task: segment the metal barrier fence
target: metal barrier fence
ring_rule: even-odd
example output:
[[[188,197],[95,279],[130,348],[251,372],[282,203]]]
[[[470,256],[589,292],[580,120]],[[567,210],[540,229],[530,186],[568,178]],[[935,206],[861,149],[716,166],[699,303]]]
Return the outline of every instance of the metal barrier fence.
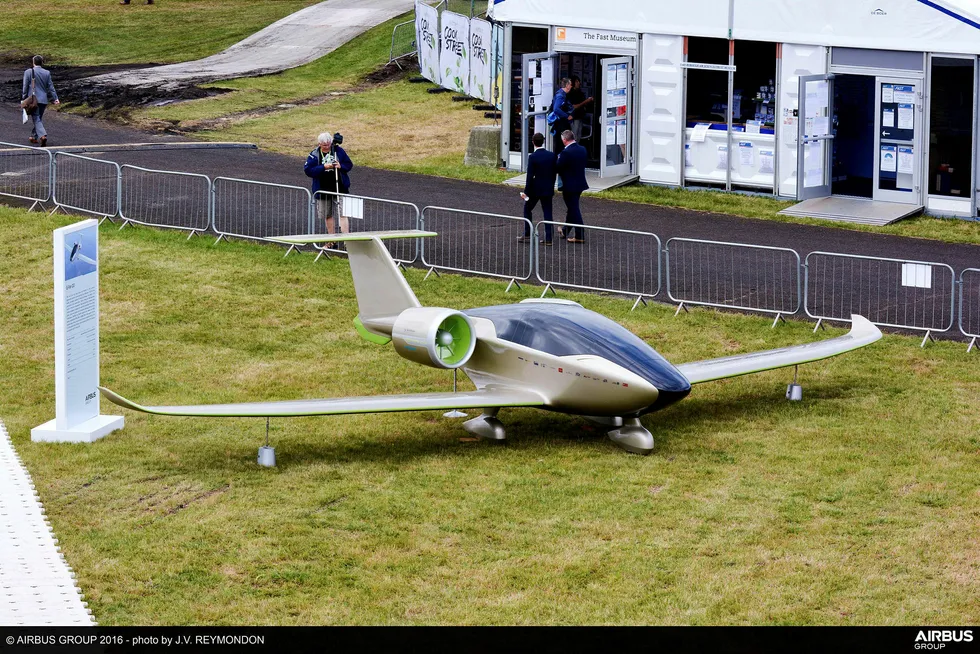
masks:
[[[126,164],[121,166],[120,173],[121,195],[120,216],[124,221],[122,227],[131,222],[146,225],[173,229],[190,230],[189,239],[194,233],[206,231],[210,225],[211,179],[205,175],[149,169]]]
[[[791,249],[681,238],[671,238],[666,245],[666,273],[668,298],[679,304],[677,313],[687,305],[700,305],[762,312],[776,315],[773,326],[785,315],[797,313],[801,302],[800,255]]]
[[[636,298],[633,309],[642,302],[659,294],[661,286],[660,272],[661,240],[654,233],[582,225],[585,243],[568,243],[559,236],[559,229],[571,229],[565,222],[541,221],[536,224],[535,274],[538,280],[546,285],[541,297],[557,286],[624,294]],[[537,242],[539,238],[546,242],[551,227],[553,247]]]
[[[52,192],[51,176],[53,155],[51,151],[45,149],[0,142],[0,191],[0,195],[34,202],[29,209],[32,210],[39,204],[50,200]]]
[[[258,240],[269,240],[279,236],[302,235],[313,233],[312,202],[310,190],[302,187],[223,177],[215,177],[211,185],[211,226],[219,234],[218,241],[229,236]],[[295,249],[291,246],[286,254]]]
[[[533,227],[531,222],[524,218],[430,206],[422,210],[420,228],[437,232],[439,237],[424,240],[421,246],[421,258],[423,265],[429,269],[426,278],[433,272],[444,270],[495,277],[511,280],[506,289],[530,278],[532,271],[532,249],[529,237],[526,243],[518,242],[518,238],[525,234],[531,234]]]
[[[389,60],[388,64],[394,62],[400,67],[398,60],[416,53],[417,49],[415,25],[414,17],[412,20],[397,24],[393,27]]]
[[[374,198],[350,194],[340,194],[319,190],[314,196],[314,208],[312,234],[326,233],[326,210],[329,202],[334,199],[334,213],[347,218],[350,232],[369,231],[410,230],[419,229],[421,216],[418,207],[412,203]],[[420,255],[421,239],[394,239],[384,241],[393,258],[400,264],[411,264],[416,262]],[[332,253],[344,253],[341,249],[323,248]],[[329,238],[324,237],[325,243],[329,243]],[[337,203],[338,199],[340,204],[338,212]]]
[[[971,339],[967,351],[971,351],[980,335],[980,269],[974,268],[969,268],[962,271],[959,276],[959,317],[958,321],[959,331],[965,336]]]
[[[52,160],[53,201],[56,205],[54,212],[59,208],[73,210],[111,218],[119,214],[121,188],[120,179],[121,175],[119,163],[62,152],[56,152]]]
[[[953,327],[955,299],[955,273],[949,265],[939,263],[838,254],[818,251],[808,254],[805,261],[805,313],[818,321],[815,331],[825,319],[849,322],[851,314],[860,314],[877,325],[924,331],[923,347],[933,332],[946,332]]]

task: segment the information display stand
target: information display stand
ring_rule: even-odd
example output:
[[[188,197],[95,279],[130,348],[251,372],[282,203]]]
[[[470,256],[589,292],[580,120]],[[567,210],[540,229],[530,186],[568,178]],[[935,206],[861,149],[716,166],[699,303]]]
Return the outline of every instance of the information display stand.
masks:
[[[61,442],[92,442],[124,426],[124,417],[100,415],[99,372],[99,303],[98,220],[91,219],[54,230],[55,369],[56,418],[30,430],[32,441]]]

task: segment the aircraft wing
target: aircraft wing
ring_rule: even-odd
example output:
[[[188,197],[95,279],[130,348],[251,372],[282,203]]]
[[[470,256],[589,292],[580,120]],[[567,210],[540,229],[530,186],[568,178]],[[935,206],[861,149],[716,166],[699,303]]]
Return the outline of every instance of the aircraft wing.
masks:
[[[852,327],[848,334],[839,337],[812,343],[715,359],[698,361],[675,366],[693,384],[811,362],[827,358],[869,345],[882,337],[880,330],[863,316],[851,315]]]
[[[350,414],[494,407],[544,406],[544,400],[534,392],[514,388],[491,387],[469,392],[447,393],[429,393],[398,395],[356,397],[310,400],[296,400],[248,403],[175,406],[142,406],[123,397],[104,387],[99,387],[103,395],[110,401],[125,408],[146,413],[162,415],[209,417],[277,417]]]

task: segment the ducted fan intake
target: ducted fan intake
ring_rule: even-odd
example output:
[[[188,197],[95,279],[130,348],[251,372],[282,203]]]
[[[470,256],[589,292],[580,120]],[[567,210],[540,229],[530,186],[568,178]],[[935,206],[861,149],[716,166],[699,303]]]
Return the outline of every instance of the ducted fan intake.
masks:
[[[462,313],[451,309],[426,307],[405,309],[396,319],[392,329],[392,339],[396,352],[403,357],[420,364],[438,368],[451,369],[460,367],[468,361],[474,351],[476,340],[474,329],[468,317]]]

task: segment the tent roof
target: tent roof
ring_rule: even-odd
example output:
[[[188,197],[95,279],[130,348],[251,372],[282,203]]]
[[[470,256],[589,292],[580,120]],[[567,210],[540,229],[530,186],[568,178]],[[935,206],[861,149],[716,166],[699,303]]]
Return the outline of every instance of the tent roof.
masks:
[[[911,51],[980,54],[980,0],[815,0],[811,2],[788,2],[784,0],[734,0],[732,36],[737,39]],[[629,32],[729,38],[729,0],[602,0],[492,0],[491,15],[496,21],[613,30]]]

